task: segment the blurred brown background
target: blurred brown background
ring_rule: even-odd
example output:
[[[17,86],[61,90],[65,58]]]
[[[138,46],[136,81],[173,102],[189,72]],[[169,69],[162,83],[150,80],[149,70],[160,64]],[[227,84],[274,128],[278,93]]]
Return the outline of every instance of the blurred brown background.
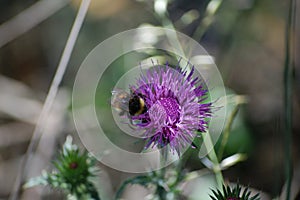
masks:
[[[226,151],[227,155],[238,152],[246,152],[249,156],[248,160],[229,169],[224,172],[226,180],[242,183],[262,191],[273,197],[281,195],[285,183],[284,172],[284,137],[283,114],[285,109],[283,101],[283,76],[285,53],[285,37],[288,0],[229,0],[222,2],[205,34],[200,39],[197,31],[203,20],[209,0],[169,0],[168,5],[168,15],[176,29],[198,40],[215,59],[224,80],[226,87],[234,93],[248,95],[249,103],[242,108],[234,125]],[[50,85],[78,8],[79,1],[22,0],[1,0],[0,5],[0,192],[0,199],[7,199],[13,185],[18,164],[29,143],[32,132]],[[27,177],[39,175],[40,169],[49,168],[51,160],[67,134],[77,135],[70,116],[70,109],[72,86],[77,70],[85,57],[97,44],[114,34],[145,24],[151,24],[155,26],[162,26],[162,21],[153,10],[154,1],[114,0],[93,0],[76,44],[53,109],[36,155]],[[299,16],[297,12],[296,41],[296,63],[293,104],[293,142],[292,146],[294,162],[295,192],[299,192],[300,184],[300,122],[300,92],[299,51]],[[113,194],[123,180],[130,175],[100,166],[103,170],[101,177],[108,180],[103,187],[109,195]],[[25,191],[21,198],[34,199],[38,198],[47,199],[60,198],[61,193],[41,189]],[[197,159],[191,159],[187,166],[188,169],[197,169],[203,167]],[[21,13],[29,11],[21,23],[9,24]],[[29,29],[30,22],[41,21]],[[42,4],[27,11],[38,3]],[[143,193],[143,189],[138,189]]]

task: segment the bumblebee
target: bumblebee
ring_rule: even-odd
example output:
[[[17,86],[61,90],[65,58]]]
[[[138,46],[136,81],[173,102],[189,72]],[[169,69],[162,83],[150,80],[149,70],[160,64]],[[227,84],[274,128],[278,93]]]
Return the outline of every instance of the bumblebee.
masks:
[[[141,97],[137,95],[134,95],[130,98],[128,106],[129,108],[129,113],[131,116],[135,116],[145,113],[147,110],[144,99]]]
[[[136,116],[144,113],[147,112],[147,108],[144,99],[143,99],[141,94],[137,94],[131,91],[131,93],[130,94],[125,91],[121,90],[114,90],[116,91],[112,91],[112,95],[111,104],[118,112],[119,110],[119,115],[129,114],[131,116]]]

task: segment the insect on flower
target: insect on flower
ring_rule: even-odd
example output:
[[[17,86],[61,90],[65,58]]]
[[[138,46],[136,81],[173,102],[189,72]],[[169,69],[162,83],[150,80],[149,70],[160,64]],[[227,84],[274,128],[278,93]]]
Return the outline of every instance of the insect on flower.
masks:
[[[193,77],[195,70],[193,66],[190,73],[178,67],[174,69],[167,64],[153,67],[147,70],[145,74],[141,73],[140,77],[137,80],[135,85],[130,86],[130,94],[123,91],[113,91],[112,106],[120,110],[120,115],[127,113],[127,116],[135,127],[143,131],[147,142],[145,148],[154,147],[162,148],[168,145],[179,154],[181,149],[192,143],[197,131],[204,132],[207,130],[209,117],[211,117],[211,110],[212,104],[209,102],[203,103],[207,98],[208,91],[199,77]]]
[[[131,94],[128,93],[124,90],[115,90],[113,91],[112,92],[112,96],[111,105],[118,111],[120,116],[121,116],[127,113],[128,114],[132,116],[134,116],[142,114],[148,111],[144,100],[140,94],[136,94],[133,92],[131,92]]]

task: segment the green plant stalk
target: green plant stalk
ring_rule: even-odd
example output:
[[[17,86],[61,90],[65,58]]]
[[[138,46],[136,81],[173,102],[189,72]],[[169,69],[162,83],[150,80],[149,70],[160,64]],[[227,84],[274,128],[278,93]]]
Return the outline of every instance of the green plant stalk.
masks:
[[[120,199],[124,191],[125,190],[127,185],[132,184],[139,184],[145,186],[147,184],[151,182],[151,181],[148,176],[144,175],[140,176],[135,177],[125,180],[119,188],[117,192],[116,191],[115,200],[116,200]]]
[[[289,0],[289,6],[287,22],[285,44],[286,44],[285,48],[285,53],[284,76],[284,99],[285,111],[284,115],[285,141],[285,156],[286,160],[285,165],[285,170],[287,185],[286,196],[286,200],[291,200],[291,185],[293,172],[292,165],[292,112],[293,90],[293,79],[294,57],[294,42],[295,42],[294,38],[295,30],[296,4],[295,0]]]
[[[236,105],[229,118],[225,128],[221,143],[218,153],[218,159],[220,160],[222,159],[226,144],[227,144],[229,136],[234,120],[237,115],[239,109],[239,105]]]
[[[203,142],[208,152],[208,156],[209,158],[212,162],[214,166],[213,165],[213,170],[215,174],[216,179],[219,191],[223,191],[222,187],[223,185],[224,179],[223,181],[223,176],[221,171],[220,166],[217,155],[216,154],[213,143],[212,142],[209,132],[208,131],[204,133],[201,133],[203,138]]]
[[[184,56],[186,56],[179,41],[178,37],[176,32],[166,32],[166,35],[170,43],[173,46],[174,50],[179,51],[180,54]],[[176,29],[174,26],[173,22],[169,19],[167,11],[163,13],[155,13],[155,17],[158,18],[161,22],[162,27],[172,30],[176,31]],[[188,65],[186,69],[188,72],[190,69],[190,67]]]
[[[223,1],[224,0],[211,0],[208,5],[206,9],[205,16],[203,20],[201,22],[199,26],[196,30],[194,36],[193,34],[193,38],[198,38],[196,39],[201,40],[203,36],[212,23],[216,12],[217,12],[221,5]],[[169,29],[176,30],[173,23],[172,22],[169,18],[166,12],[162,14],[160,14],[156,13],[156,17],[161,21],[163,27]],[[185,55],[181,45],[176,34],[177,33],[168,33],[167,36],[169,40],[178,51],[183,55]]]
[[[186,56],[184,51],[180,43],[176,32],[166,32],[166,35],[170,43],[173,47],[175,51],[177,51],[182,55],[185,57]],[[176,31],[176,30],[171,20],[168,18],[167,13],[162,14],[164,15],[157,15],[158,18],[160,18],[162,25],[165,28]],[[189,66],[188,65],[186,69],[188,73],[191,70]],[[180,57],[179,60],[181,59]]]
[[[157,185],[156,193],[159,197],[159,200],[164,200],[166,197],[166,193],[165,189],[161,186]]]
[[[177,36],[176,32],[172,33],[168,33],[167,31],[167,36],[171,44],[174,45],[175,48],[183,55],[184,55],[184,52],[180,43]],[[166,16],[165,15],[162,19],[162,24],[164,28],[173,29],[171,30],[176,30],[173,24],[170,19]]]
[[[204,133],[201,134],[203,138],[206,134],[207,136],[207,140],[203,140],[206,147],[206,149],[211,149],[211,150],[208,155],[214,165],[214,172],[216,176],[216,180],[219,188],[222,192],[223,178],[223,176],[221,170],[219,166],[218,158],[217,156],[211,140],[210,136],[208,132]],[[213,17],[216,12],[220,6],[223,0],[211,0],[210,5],[214,4],[214,5],[213,9],[211,9],[207,8],[206,12],[206,16],[205,19],[209,22],[207,23],[203,23],[203,24],[199,30],[201,34],[200,34],[199,38],[202,38],[207,29],[213,21]],[[175,30],[175,28],[172,22],[168,17],[166,11],[165,13],[156,15],[161,21],[163,27],[166,28],[170,29]],[[172,34],[168,34],[167,36],[169,40],[182,55],[185,55],[181,45],[176,34],[176,33]],[[182,163],[179,163],[180,167],[182,167]]]
[[[193,171],[188,173],[183,177],[183,181],[190,181],[195,179],[196,178],[206,175],[210,173],[209,169],[205,168],[195,171]]]
[[[205,16],[203,20],[201,22],[199,26],[196,30],[193,36],[193,38],[196,38],[197,40],[201,40],[207,30],[213,22],[214,20],[215,13],[217,12],[221,5],[223,1],[224,0],[211,0],[208,5],[205,12]]]

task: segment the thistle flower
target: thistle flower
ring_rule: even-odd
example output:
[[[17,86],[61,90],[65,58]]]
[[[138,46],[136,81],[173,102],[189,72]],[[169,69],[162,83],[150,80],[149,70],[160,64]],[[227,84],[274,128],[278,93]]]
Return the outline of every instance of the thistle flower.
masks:
[[[204,101],[207,97],[207,89],[205,89],[203,82],[197,77],[193,77],[195,68],[193,66],[189,73],[185,70],[178,68],[175,70],[167,65],[155,67],[148,70],[145,75],[142,74],[138,79],[135,86],[131,86],[131,90],[134,96],[142,98],[147,109],[146,112],[140,113],[142,114],[130,116],[132,121],[137,122],[133,124],[140,129],[145,131],[144,133],[148,141],[145,148],[154,147],[156,146],[160,148],[169,145],[171,149],[179,154],[181,149],[191,144],[196,135],[195,131],[205,132],[208,125],[208,119],[211,115],[211,103],[204,103]]]
[[[57,169],[51,173],[43,172],[41,177],[34,178],[28,181],[25,185],[25,187],[30,187],[42,184],[43,185],[49,185],[54,188],[60,188],[64,190],[68,195],[68,199],[96,200],[100,199],[98,195],[97,191],[92,182],[91,179],[93,177],[96,170],[95,166],[95,160],[91,157],[85,152],[81,154],[77,146],[72,144],[72,139],[69,135],[63,147],[63,151],[59,155],[57,161],[54,161],[54,165]]]
[[[215,196],[210,195],[211,199],[214,200],[259,200],[259,194],[257,194],[253,196],[250,197],[251,193],[248,188],[245,188],[243,192],[244,193],[241,193],[242,189],[241,186],[237,185],[232,189],[228,186],[227,187],[223,185],[223,188],[224,194],[221,193],[220,190],[214,191],[213,189],[212,191],[214,195]]]

